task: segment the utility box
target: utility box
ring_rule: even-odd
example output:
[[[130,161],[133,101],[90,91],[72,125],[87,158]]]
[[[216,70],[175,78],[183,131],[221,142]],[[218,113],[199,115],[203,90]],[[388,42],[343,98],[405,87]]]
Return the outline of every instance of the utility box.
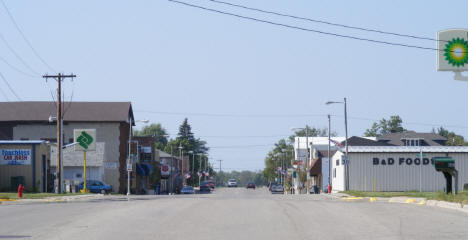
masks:
[[[455,161],[453,158],[447,157],[434,157],[433,160],[434,160],[434,164],[436,171],[451,171],[455,170]]]

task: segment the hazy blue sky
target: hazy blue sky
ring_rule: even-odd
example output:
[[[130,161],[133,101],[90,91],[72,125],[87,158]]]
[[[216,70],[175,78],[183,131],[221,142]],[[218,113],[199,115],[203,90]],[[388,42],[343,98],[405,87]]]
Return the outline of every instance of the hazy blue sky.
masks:
[[[149,1],[23,1],[3,0],[38,53],[57,71],[77,73],[78,77],[74,83],[65,82],[65,93],[68,99],[73,89],[75,101],[132,101],[136,118],[161,123],[171,134],[175,134],[184,117],[188,117],[194,133],[207,141],[213,161],[223,159],[223,169],[263,169],[265,155],[272,146],[263,146],[236,148],[215,148],[226,146],[271,145],[291,133],[291,127],[309,125],[319,127],[327,126],[326,114],[333,114],[332,129],[343,135],[343,105],[325,106],[326,100],[340,100],[347,96],[349,103],[349,135],[360,135],[372,124],[372,120],[363,120],[358,118],[377,119],[399,113],[405,122],[426,124],[404,124],[407,129],[430,132],[433,126],[456,125],[448,128],[468,137],[468,116],[466,103],[468,99],[468,82],[453,81],[453,73],[436,72],[436,52],[375,44],[283,28],[203,11],[160,0]],[[468,28],[466,1],[384,1],[324,1],[226,0],[231,2],[269,10],[344,24],[435,38],[437,31],[449,28]],[[386,36],[277,17],[219,5],[202,0],[193,3],[249,16],[325,31],[436,48],[436,42]],[[0,70],[23,100],[51,100],[51,90],[55,92],[55,86],[39,77],[33,78],[18,73],[0,61]],[[39,74],[52,73],[39,61],[14,27],[4,9],[0,7],[0,32],[9,44],[26,63]],[[0,56],[22,71],[31,71],[0,41]],[[3,82],[0,86],[10,100],[16,100]],[[144,112],[146,111],[187,113],[177,115]],[[196,115],[190,113],[228,114],[224,116]],[[270,114],[283,116],[260,117],[245,116]],[[311,114],[307,118],[296,115]]]

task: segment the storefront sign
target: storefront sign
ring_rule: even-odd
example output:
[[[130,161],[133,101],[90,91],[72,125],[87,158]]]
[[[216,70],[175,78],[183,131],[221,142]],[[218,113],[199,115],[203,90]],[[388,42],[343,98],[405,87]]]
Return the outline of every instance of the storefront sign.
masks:
[[[421,161],[423,165],[428,165],[429,163],[434,164],[433,160],[428,158],[424,158],[423,157],[422,162],[420,158],[376,158],[376,157],[372,159],[373,165],[382,165],[386,166],[397,165],[409,165],[407,166],[414,165],[421,165]]]
[[[2,151],[1,149],[1,154],[0,165],[30,165],[31,163],[31,150],[29,149],[3,149]]]

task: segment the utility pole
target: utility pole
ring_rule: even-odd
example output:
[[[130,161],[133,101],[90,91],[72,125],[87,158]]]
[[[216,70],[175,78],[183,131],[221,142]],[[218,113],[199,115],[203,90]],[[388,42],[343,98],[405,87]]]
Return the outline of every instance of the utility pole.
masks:
[[[63,119],[62,113],[61,90],[61,83],[64,79],[69,78],[73,79],[77,76],[73,74],[68,75],[64,75],[60,73],[56,74],[58,75],[43,75],[47,82],[48,78],[52,78],[56,80],[58,84],[57,93],[57,165],[56,169],[57,189],[57,193],[62,193],[62,176],[61,172],[62,164],[62,149],[63,145],[62,132],[62,117]]]
[[[308,127],[306,124],[306,194],[309,194],[309,171],[308,167],[309,157],[309,150],[308,131]]]
[[[349,164],[348,145],[348,134],[347,115],[347,100],[348,99],[344,98],[344,106],[345,124],[345,141],[346,159],[346,186],[345,190],[350,190],[349,187]]]
[[[332,164],[331,163],[330,143],[331,139],[331,123],[330,114],[328,114],[328,186],[331,186],[331,176],[330,176],[332,172],[331,169]],[[327,188],[330,189],[330,187]]]
[[[221,173],[222,169],[222,161],[224,160],[219,159],[221,160],[217,160],[219,161],[219,165],[220,167],[219,168]]]

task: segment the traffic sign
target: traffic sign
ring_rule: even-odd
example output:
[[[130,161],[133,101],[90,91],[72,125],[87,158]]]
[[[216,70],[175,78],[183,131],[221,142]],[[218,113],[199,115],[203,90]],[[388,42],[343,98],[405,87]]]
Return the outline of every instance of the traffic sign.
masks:
[[[96,129],[74,129],[74,142],[78,144],[75,144],[75,151],[95,151],[96,149]]]
[[[128,172],[132,171],[132,166],[134,166],[130,163],[128,164],[127,165],[127,171],[130,171]]]

